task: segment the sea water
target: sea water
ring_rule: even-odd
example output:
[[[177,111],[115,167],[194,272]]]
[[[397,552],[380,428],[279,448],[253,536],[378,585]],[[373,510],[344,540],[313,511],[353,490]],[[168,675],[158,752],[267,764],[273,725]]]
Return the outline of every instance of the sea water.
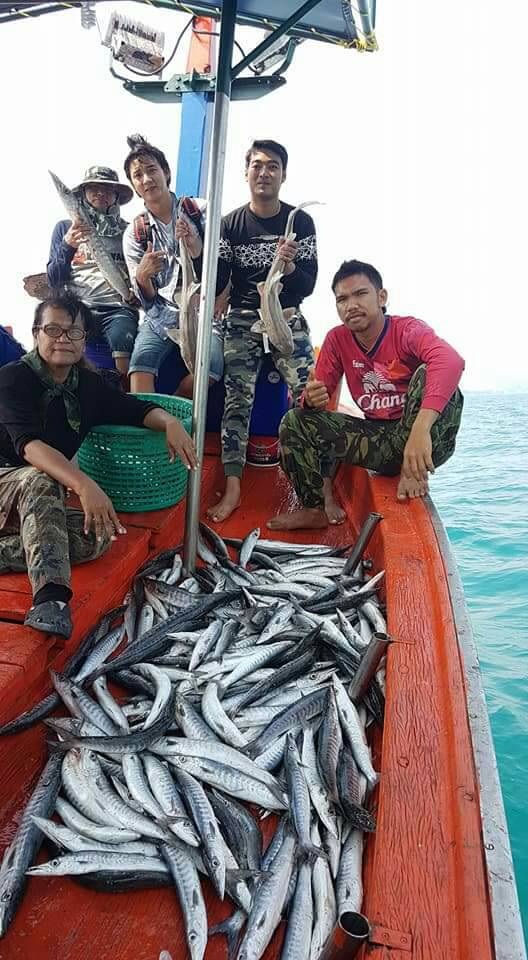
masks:
[[[464,414],[454,457],[432,478],[431,493],[449,536],[460,571],[478,650],[506,810],[525,932],[528,940],[528,394],[468,393],[465,398]]]

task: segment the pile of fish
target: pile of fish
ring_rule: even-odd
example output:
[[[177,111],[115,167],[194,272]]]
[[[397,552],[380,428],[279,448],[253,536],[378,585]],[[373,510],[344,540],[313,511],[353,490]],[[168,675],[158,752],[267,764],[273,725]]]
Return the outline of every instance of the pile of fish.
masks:
[[[361,702],[354,704],[348,690],[374,634],[386,634],[385,618],[375,590],[382,573],[369,577],[368,564],[343,550],[262,540],[257,529],[241,541],[230,540],[236,562],[217,533],[202,525],[199,552],[204,565],[184,579],[179,549],[164,551],[138,573],[125,606],[104,616],[61,675],[53,673],[55,692],[26,714],[0,728],[0,733],[15,732],[46,716],[62,699],[71,716],[45,720],[56,734],[47,763],[0,869],[0,935],[5,933],[23,893],[26,876],[73,875],[102,890],[174,884],[179,898],[191,960],[203,957],[210,934],[225,933],[231,958],[259,960],[283,918],[287,920],[283,960],[312,960],[321,957],[341,917],[361,912],[362,896],[361,862],[364,833],[376,829],[367,796],[377,781],[365,735],[365,724],[383,722],[383,667],[372,680]],[[227,921],[209,930],[201,877],[209,879],[219,898],[229,897],[236,908]],[[44,836],[52,846],[53,860],[33,865]],[[258,817],[270,813],[271,838],[265,850]],[[115,696],[108,688],[108,678],[127,694]]]

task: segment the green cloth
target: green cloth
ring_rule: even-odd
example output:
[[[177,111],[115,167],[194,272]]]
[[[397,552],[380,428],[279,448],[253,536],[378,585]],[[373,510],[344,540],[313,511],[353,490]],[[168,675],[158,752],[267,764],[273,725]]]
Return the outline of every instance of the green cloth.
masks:
[[[47,388],[43,396],[44,414],[44,422],[46,419],[48,406],[52,400],[59,396],[63,398],[67,419],[70,426],[75,432],[80,433],[81,411],[79,398],[77,393],[79,381],[78,367],[73,365],[65,382],[61,384],[54,381],[47,365],[40,356],[39,352],[35,349],[22,357],[21,361],[31,368],[43,385]]]
[[[94,208],[84,197],[80,197],[79,200],[84,213],[88,216],[94,227],[98,235],[103,238],[121,236],[124,232],[127,226],[127,222],[120,217],[120,209],[118,204],[113,205],[106,211],[100,211]]]

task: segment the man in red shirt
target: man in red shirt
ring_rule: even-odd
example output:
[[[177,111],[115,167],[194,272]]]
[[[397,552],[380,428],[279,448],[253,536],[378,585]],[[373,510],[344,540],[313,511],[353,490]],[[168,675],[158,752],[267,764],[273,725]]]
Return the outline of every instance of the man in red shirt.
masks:
[[[397,494],[399,500],[423,496],[428,492],[428,475],[453,455],[464,400],[457,386],[465,365],[463,359],[425,323],[412,317],[386,315],[387,294],[378,271],[370,264],[353,260],[342,263],[332,283],[341,324],[328,332],[304,392],[302,406],[289,411],[280,423],[281,464],[294,486],[302,506],[300,510],[278,516],[267,522],[270,529],[321,528],[329,523],[324,508],[323,482],[332,472],[335,463],[356,464],[388,476],[400,475]],[[342,375],[346,380],[352,398],[365,415],[365,419],[325,410]]]

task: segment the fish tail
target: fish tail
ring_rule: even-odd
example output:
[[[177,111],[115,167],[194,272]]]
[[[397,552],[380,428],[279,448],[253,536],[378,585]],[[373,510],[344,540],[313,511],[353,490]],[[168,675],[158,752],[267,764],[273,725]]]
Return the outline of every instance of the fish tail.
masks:
[[[240,936],[243,927],[246,919],[243,911],[238,910],[224,921],[209,928],[209,935],[223,934],[226,936],[228,945],[228,960],[234,960],[237,952]]]
[[[329,858],[327,853],[322,848],[310,843],[303,843],[299,849],[301,859],[307,859],[313,862],[320,857],[328,861]]]

